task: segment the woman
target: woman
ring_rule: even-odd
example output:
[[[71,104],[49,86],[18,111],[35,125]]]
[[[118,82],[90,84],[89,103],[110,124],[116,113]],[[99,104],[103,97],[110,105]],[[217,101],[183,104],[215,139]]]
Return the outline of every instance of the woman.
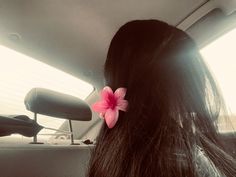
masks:
[[[236,162],[227,152],[219,138],[219,134],[217,130],[216,123],[219,116],[219,112],[223,110],[224,105],[216,85],[200,54],[194,41],[184,32],[163,22],[156,20],[135,20],[127,23],[120,28],[112,40],[109,49],[105,66],[105,77],[107,87],[103,91],[103,98],[102,103],[107,102],[106,109],[99,109],[99,103],[93,107],[95,111],[100,112],[106,123],[101,130],[98,138],[96,147],[91,157],[88,177],[201,177],[206,176],[213,177],[224,176],[231,177],[236,176]],[[116,94],[122,90],[124,95],[120,97],[124,104],[122,108],[114,99],[118,98]],[[110,89],[114,91],[118,89],[114,95]],[[104,98],[104,93],[109,95],[106,98]],[[108,107],[111,102],[113,107]]]

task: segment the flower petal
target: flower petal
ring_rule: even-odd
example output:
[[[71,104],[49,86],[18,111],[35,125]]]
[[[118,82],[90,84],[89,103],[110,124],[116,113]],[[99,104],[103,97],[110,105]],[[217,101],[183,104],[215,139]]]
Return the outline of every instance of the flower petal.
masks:
[[[113,94],[113,92],[111,88],[107,86],[105,87],[104,87],[101,93],[101,99],[104,100],[108,100],[109,96],[109,95]]]
[[[126,94],[127,89],[125,88],[118,88],[115,92],[114,94],[117,99],[124,99],[124,98]]]
[[[99,116],[101,119],[104,119],[105,113],[100,113]]]
[[[107,111],[108,107],[107,102],[103,101],[101,101],[94,103],[92,106],[92,110],[96,112],[103,113],[105,113]]]
[[[119,99],[117,102],[117,109],[122,111],[126,112],[128,107],[128,101],[127,100]]]
[[[115,125],[118,119],[119,113],[117,109],[113,110],[112,109],[108,109],[106,113],[105,114],[105,121],[108,127],[109,128],[113,128]]]

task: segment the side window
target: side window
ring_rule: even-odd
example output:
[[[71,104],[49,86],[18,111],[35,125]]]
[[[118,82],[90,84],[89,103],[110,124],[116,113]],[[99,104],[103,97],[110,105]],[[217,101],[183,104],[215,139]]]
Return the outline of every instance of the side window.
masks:
[[[200,50],[200,52],[208,65],[220,87],[221,90],[226,103],[227,108],[230,114],[230,120],[233,126],[227,127],[224,118],[220,119],[219,124],[219,128],[221,132],[229,132],[236,131],[236,46],[236,28],[232,30],[231,30],[211,43]]]
[[[26,115],[32,119],[34,114],[26,110],[24,103],[24,99],[26,95],[32,88],[36,87],[40,87],[60,92],[84,99],[93,91],[93,86],[75,77],[46,64],[34,59],[19,53],[15,51],[0,45],[0,55],[1,59],[0,72],[0,114],[5,115],[15,115],[19,114]],[[51,117],[45,116],[38,114],[38,123],[46,127],[55,129],[59,129],[65,121],[64,119],[53,118]],[[48,143],[54,139],[55,135],[55,130],[50,130],[44,129],[39,132],[38,140],[43,142]],[[0,142],[28,142],[32,141],[32,138],[26,138],[22,136],[18,135],[12,135],[7,137],[1,137]]]

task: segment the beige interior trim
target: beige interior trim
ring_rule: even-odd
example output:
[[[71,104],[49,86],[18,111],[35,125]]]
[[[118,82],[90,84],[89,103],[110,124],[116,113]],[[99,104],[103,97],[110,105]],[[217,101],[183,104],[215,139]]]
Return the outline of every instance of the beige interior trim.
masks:
[[[231,14],[235,11],[236,11],[236,0],[214,0],[215,6],[221,9],[226,15],[230,15]]]
[[[206,15],[211,11],[216,8],[216,5],[214,1],[208,1],[208,2],[204,4],[199,8],[195,11],[183,21],[177,26],[179,28],[185,31],[186,30],[190,27],[200,19]]]

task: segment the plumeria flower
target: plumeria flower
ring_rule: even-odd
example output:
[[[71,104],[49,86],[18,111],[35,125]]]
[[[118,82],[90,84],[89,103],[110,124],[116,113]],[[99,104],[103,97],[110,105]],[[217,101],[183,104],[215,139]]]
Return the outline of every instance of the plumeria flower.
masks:
[[[109,128],[113,128],[115,125],[118,119],[119,114],[119,110],[122,111],[126,112],[127,110],[128,105],[128,101],[124,99],[126,94],[126,88],[119,88],[113,93],[112,89],[110,87],[106,86],[107,87],[104,87],[101,93],[101,100],[92,105],[92,109],[96,112],[100,113],[100,117],[104,119],[106,123]]]

